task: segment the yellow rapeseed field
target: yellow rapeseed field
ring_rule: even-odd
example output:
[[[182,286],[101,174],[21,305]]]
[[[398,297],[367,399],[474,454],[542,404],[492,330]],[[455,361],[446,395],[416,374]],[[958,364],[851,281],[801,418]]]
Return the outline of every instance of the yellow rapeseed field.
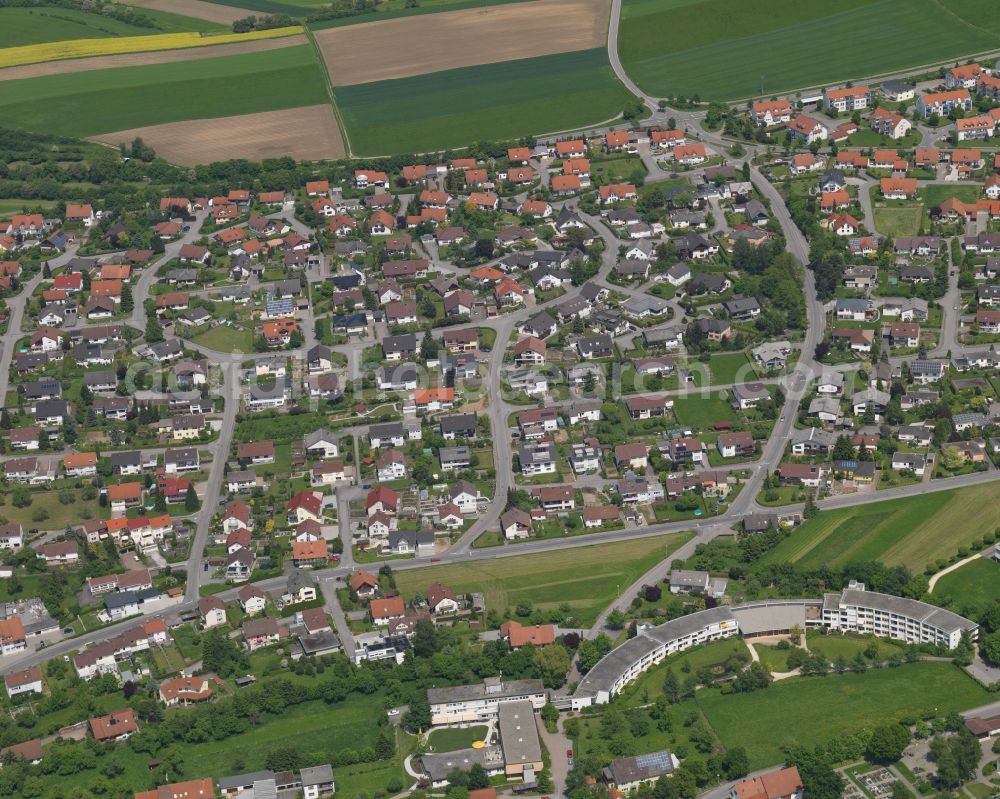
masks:
[[[238,34],[205,35],[195,32],[187,32],[126,37],[70,40],[0,49],[0,68],[51,61],[85,57],[168,50],[233,43],[282,37],[303,33],[300,25]]]

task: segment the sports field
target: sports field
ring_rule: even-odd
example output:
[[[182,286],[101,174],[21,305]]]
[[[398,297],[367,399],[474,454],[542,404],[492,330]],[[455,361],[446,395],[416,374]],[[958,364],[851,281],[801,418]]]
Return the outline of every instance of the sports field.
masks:
[[[992,483],[822,512],[793,531],[791,535],[762,558],[767,563],[793,562],[808,568],[817,568],[825,564],[842,565],[850,561],[879,560],[889,565],[902,564],[917,572],[936,560],[954,555],[958,548],[972,543],[1000,525],[1000,493]]]
[[[696,692],[696,701],[725,747],[742,746],[747,750],[752,771],[784,762],[783,748],[806,742],[818,743],[886,721],[936,710],[939,717],[990,702],[992,695],[969,675],[951,663],[927,662],[869,671],[860,674],[848,673],[818,677],[793,678],[775,683],[765,690],[724,696],[715,689]]]
[[[466,146],[471,142],[512,138],[591,125],[620,115],[630,96],[613,75],[604,48],[483,65],[402,79],[336,88],[336,99],[355,155],[368,156],[418,152]]]
[[[995,4],[987,0],[963,0],[945,3],[940,0],[847,0],[834,4],[818,0],[776,3],[771,0],[624,0],[618,43],[621,60],[629,74],[643,90],[658,96],[699,94],[701,98],[730,100],[868,77],[1000,48],[1000,25],[996,22]],[[822,54],[817,53],[817,43],[822,41]],[[892,35],[885,34],[890,19]]]
[[[557,608],[564,603],[570,605],[577,623],[588,625],[623,591],[657,563],[667,557],[691,537],[691,533],[677,533],[619,543],[598,545],[509,557],[396,571],[396,583],[404,598],[410,599],[416,591],[425,592],[433,582],[441,581],[457,593],[480,591],[484,593],[487,608],[501,612],[525,601],[542,610]]]
[[[321,104],[328,100],[323,77],[315,54],[311,47],[303,45],[270,51],[136,67],[56,75],[0,82],[0,114],[6,125],[64,135],[85,137],[114,131],[192,119],[213,118]]]

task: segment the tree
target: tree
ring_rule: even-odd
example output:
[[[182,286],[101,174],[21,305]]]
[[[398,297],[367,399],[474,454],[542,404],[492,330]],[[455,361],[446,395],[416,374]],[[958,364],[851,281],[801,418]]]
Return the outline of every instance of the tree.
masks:
[[[431,336],[429,331],[427,331],[422,339],[420,348],[421,358],[425,361],[436,358],[438,354],[438,342]]]
[[[474,763],[470,768],[468,774],[468,790],[478,790],[490,787],[490,778],[484,767],[478,763]]]
[[[265,758],[265,767],[270,770],[275,771],[293,771],[300,767],[301,759],[298,749],[294,747],[280,747],[280,748],[269,750]]]
[[[818,747],[815,751],[802,748],[797,748],[789,753],[788,762],[798,768],[803,784],[805,793],[812,799],[840,799],[844,786],[842,778],[833,770],[828,762],[822,749]]]
[[[145,331],[145,336],[146,342],[150,344],[164,341],[164,335],[162,326],[154,315],[150,315],[146,322]]]
[[[426,619],[421,619],[414,626],[413,652],[416,657],[432,657],[438,650],[437,630],[432,622]]]
[[[431,715],[430,706],[425,694],[421,691],[409,704],[409,709],[404,719],[406,726],[416,730],[422,730],[431,726]]]
[[[134,308],[134,301],[132,291],[129,283],[125,282],[121,286],[120,303],[120,308],[123,313],[131,313]]]
[[[380,760],[386,760],[391,758],[395,753],[395,744],[394,737],[390,735],[386,728],[383,727],[380,731],[374,747],[376,756]]]
[[[737,746],[727,750],[726,754],[723,759],[723,768],[726,778],[730,780],[738,779],[746,776],[749,772],[750,762],[746,750],[742,747]]]
[[[680,701],[680,685],[677,677],[672,667],[668,667],[664,680],[663,687],[663,693],[669,703],[674,704]]]
[[[546,688],[554,689],[563,685],[571,665],[571,659],[567,650],[559,644],[553,644],[536,649],[533,656],[533,663],[540,673],[544,684]]]
[[[995,664],[1000,664],[1000,631],[989,634],[980,644],[980,650],[989,662]]]
[[[201,506],[201,503],[198,497],[193,484],[189,484],[189,486],[185,496],[185,510],[189,513],[193,513],[199,510]]]
[[[872,732],[868,746],[868,755],[873,761],[887,763],[899,760],[910,741],[910,731],[898,723],[888,722],[878,725]]]
[[[837,438],[832,455],[833,460],[850,460],[854,458],[854,448],[849,437],[843,433]]]

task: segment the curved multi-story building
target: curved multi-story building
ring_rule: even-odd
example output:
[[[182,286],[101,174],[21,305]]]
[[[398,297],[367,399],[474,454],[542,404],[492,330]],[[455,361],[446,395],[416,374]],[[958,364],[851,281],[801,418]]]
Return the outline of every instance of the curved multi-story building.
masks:
[[[868,633],[916,644],[925,643],[955,648],[966,631],[975,640],[979,629],[975,623],[950,611],[919,601],[865,590],[864,584],[853,583],[839,594],[826,594],[823,599],[773,600],[717,607],[683,616],[660,625],[643,627],[638,634],[607,654],[584,676],[571,698],[572,709],[605,703],[646,670],[669,656],[703,643],[737,635],[752,637],[787,633],[794,628],[823,627],[834,631]]]

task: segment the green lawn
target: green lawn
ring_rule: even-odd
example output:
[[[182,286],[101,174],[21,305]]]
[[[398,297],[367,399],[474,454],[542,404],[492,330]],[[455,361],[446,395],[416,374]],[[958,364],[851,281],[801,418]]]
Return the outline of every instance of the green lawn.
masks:
[[[630,96],[613,75],[604,48],[444,71],[420,76],[337,88],[334,93],[356,155],[387,155],[467,146],[479,140],[499,140],[591,125],[620,115]]]
[[[956,198],[966,203],[973,203],[980,197],[981,189],[978,185],[967,184],[951,185],[934,184],[921,187],[918,191],[918,196],[927,208],[938,206],[947,199]]]
[[[435,729],[428,738],[428,751],[439,752],[448,752],[471,747],[474,742],[484,740],[487,730],[486,725],[478,725],[470,727]]]
[[[373,703],[370,698],[351,695],[347,700],[332,707],[320,701],[303,703],[286,709],[280,717],[269,721],[246,733],[220,741],[206,741],[185,750],[185,762],[188,773],[218,778],[234,772],[234,761],[240,757],[246,765],[235,769],[250,771],[264,768],[264,758],[269,750],[281,747],[292,747],[304,753],[338,751],[348,748],[357,750],[374,744],[378,731],[373,714],[381,712],[380,702]]]
[[[484,592],[487,608],[501,612],[525,601],[540,609],[554,609],[565,603],[571,606],[576,622],[589,625],[615,597],[659,561],[667,557],[691,537],[691,533],[677,533],[626,542],[582,547],[475,562],[432,566],[396,572],[396,581],[401,594],[408,599],[416,592],[424,592],[436,581],[441,581],[457,593]]]
[[[71,136],[83,137],[154,124],[284,109],[327,102],[322,71],[312,48],[305,45],[260,52],[163,64],[55,75],[2,82],[0,86],[0,114],[8,125]]]
[[[220,325],[192,338],[192,343],[211,349],[224,352],[235,352],[248,353],[253,351],[253,331],[243,328],[233,328],[227,325]]]
[[[223,26],[209,22],[173,14],[141,9],[142,13],[157,23],[157,28],[141,27],[100,15],[69,8],[42,7],[38,8],[0,8],[0,47],[10,47],[76,39],[88,39],[127,36],[137,36],[171,32],[224,30]]]
[[[668,669],[673,669],[679,678],[688,673],[697,672],[700,668],[720,665],[733,656],[742,656],[749,663],[750,655],[747,647],[741,638],[729,638],[695,647],[685,652],[666,658],[663,662],[641,674],[635,681],[624,688],[621,695],[627,705],[643,704],[654,701],[662,694],[664,678]]]
[[[821,654],[831,661],[835,661],[839,657],[843,657],[850,661],[869,646],[869,639],[863,636],[849,635],[822,635],[810,633],[807,638],[808,649],[812,652]],[[901,651],[901,646],[893,641],[881,638],[877,640],[880,659],[885,659],[893,654]]]
[[[754,646],[760,660],[769,670],[776,673],[780,673],[789,671],[787,660],[790,649],[779,649],[775,646],[771,645],[755,643]]]
[[[962,606],[972,605],[980,607],[1000,598],[1000,564],[990,558],[979,558],[940,578],[935,585],[933,594],[937,599]]]
[[[55,201],[35,200],[28,200],[15,198],[9,199],[0,199],[0,214],[8,214],[21,213],[35,209],[48,210],[55,206]]]
[[[714,354],[708,364],[711,371],[712,385],[724,385],[752,379],[757,376],[745,352]]]
[[[78,497],[67,505],[59,501],[58,491],[35,490],[31,492],[32,501],[29,506],[21,508],[15,507],[7,496],[4,506],[0,506],[0,518],[7,522],[19,522],[25,529],[36,528],[43,530],[63,530],[68,525],[74,525],[101,515],[101,510],[95,500],[85,501]],[[34,516],[39,509],[44,509],[48,515],[45,519],[35,520]],[[76,495],[75,489],[70,489]]]
[[[1000,43],[1000,35],[989,0],[965,0],[945,5],[935,0],[848,0],[835,4],[814,0],[777,4],[768,0],[625,0],[619,34],[619,52],[625,68],[642,89],[657,96],[698,94],[702,99],[735,99],[867,77],[995,49]],[[816,58],[816,43],[821,40],[829,57]],[[883,31],[886,19],[892,19],[893,35],[887,38]]]
[[[741,694],[723,695],[717,690],[698,691],[697,702],[722,742],[726,747],[743,746],[749,755],[752,770],[783,763],[783,747],[829,740],[884,721],[935,711],[938,717],[989,702],[991,694],[971,677],[951,663],[927,662],[869,671],[859,674],[849,673],[819,677],[792,678],[773,684],[765,690]]]
[[[883,235],[894,238],[902,236],[912,236],[918,233],[925,210],[923,206],[913,206],[909,207],[873,207],[874,222],[877,232]]]
[[[763,561],[768,563],[793,562],[811,568],[863,560],[879,560],[889,565],[903,564],[915,571],[921,571],[931,562],[954,555],[958,548],[979,540],[985,533],[993,531],[1000,523],[1000,495],[991,484],[970,487],[822,512],[799,527],[786,539],[764,556]]]
[[[683,425],[698,429],[709,429],[717,422],[723,421],[736,422],[738,418],[728,400],[714,397],[691,396],[675,398],[673,411],[678,421]]]

